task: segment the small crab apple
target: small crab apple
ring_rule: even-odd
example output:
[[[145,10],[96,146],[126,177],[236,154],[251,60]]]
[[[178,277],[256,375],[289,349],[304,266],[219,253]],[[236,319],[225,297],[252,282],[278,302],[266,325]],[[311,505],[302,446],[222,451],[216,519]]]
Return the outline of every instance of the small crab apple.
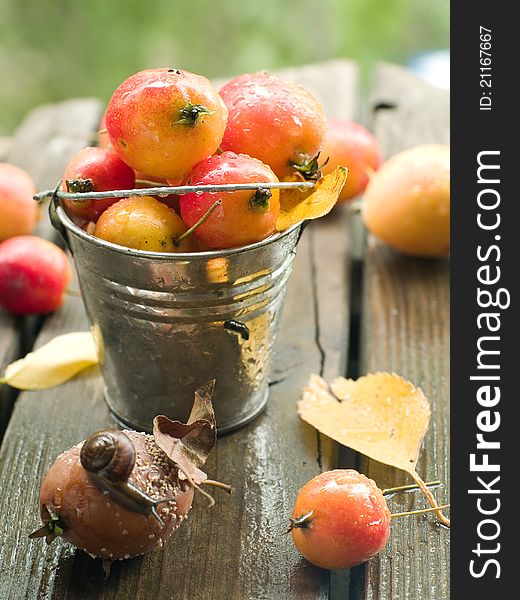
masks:
[[[124,163],[110,147],[88,147],[81,150],[71,158],[65,169],[62,182],[62,190],[66,192],[88,192],[97,191],[101,192],[125,189],[133,189],[135,184],[135,176],[133,170]],[[117,197],[106,199],[90,199],[75,201],[67,199],[63,200],[68,214],[90,222],[96,222],[102,212],[117,201]]]
[[[337,469],[320,474],[307,483],[300,491],[294,507],[290,529],[296,547],[307,560],[317,566],[328,569],[345,569],[364,562],[382,550],[385,546],[389,537],[391,515],[384,496],[374,481],[352,469]]]
[[[363,221],[370,232],[398,251],[413,256],[435,257],[448,255],[450,250],[450,149],[448,145],[438,144],[423,144],[400,152],[386,161],[370,180],[363,198],[362,213]]]
[[[337,166],[346,166],[349,170],[347,180],[341,192],[338,202],[342,203],[356,197],[364,191],[368,183],[370,174],[378,169],[382,160],[381,150],[378,142],[371,132],[356,122],[329,118],[328,123],[327,136],[320,156],[326,164],[321,168],[324,175],[332,173]]]
[[[206,214],[217,201],[221,203],[204,222],[194,230],[194,235],[206,246],[212,249],[232,248],[260,241],[274,233],[279,212],[279,190],[260,187],[258,190],[248,190],[228,192],[197,192],[181,195],[180,200],[181,215],[185,224],[191,228]],[[232,152],[225,152],[219,155],[215,155],[198,164],[193,170],[186,183],[190,185],[214,185],[240,183],[261,183],[278,182],[277,178],[269,167],[261,162],[246,155],[238,155]]]
[[[227,83],[220,91],[229,112],[228,121],[221,147],[224,150],[247,154],[260,160],[271,167],[277,177],[281,179],[290,175],[296,170],[301,170],[305,175],[314,176],[313,172],[309,173],[310,166],[320,151],[326,131],[326,118],[321,103],[301,85],[281,79],[264,71],[258,73],[241,75]]]
[[[40,314],[50,313],[58,309],[63,303],[66,290],[72,275],[72,270],[66,254],[57,246],[51,242],[31,235],[13,237],[0,244],[0,306],[15,315]]]
[[[187,228],[175,211],[151,196],[137,196],[120,200],[108,208],[99,218],[94,231],[95,236],[112,243],[139,250],[144,250],[156,252],[186,252],[192,249],[190,237],[184,238],[177,243],[176,239],[186,232]]]
[[[123,82],[113,94],[106,111],[106,125],[112,146],[126,163],[136,170],[158,177],[181,180],[185,178],[194,165],[211,155],[218,149],[224,133],[227,117],[227,110],[225,104],[206,78],[180,69],[157,68],[138,72]]]
[[[0,163],[0,242],[13,236],[31,234],[39,218],[39,211],[37,203],[32,199],[36,191],[34,184],[30,176],[20,167],[6,163]]]

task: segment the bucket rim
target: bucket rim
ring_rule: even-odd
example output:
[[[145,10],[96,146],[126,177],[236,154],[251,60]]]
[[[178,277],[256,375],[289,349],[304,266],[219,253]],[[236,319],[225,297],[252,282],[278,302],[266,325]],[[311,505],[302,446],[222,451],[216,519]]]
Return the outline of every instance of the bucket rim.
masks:
[[[192,252],[156,252],[144,250],[139,250],[126,247],[101,239],[89,234],[73,222],[67,214],[60,202],[56,198],[52,198],[50,203],[54,203],[54,208],[57,216],[62,226],[83,240],[110,251],[129,256],[135,256],[149,259],[160,260],[207,260],[217,258],[223,258],[239,254],[258,249],[276,242],[280,240],[301,228],[305,221],[300,221],[282,232],[278,232],[258,242],[240,247],[224,249]]]

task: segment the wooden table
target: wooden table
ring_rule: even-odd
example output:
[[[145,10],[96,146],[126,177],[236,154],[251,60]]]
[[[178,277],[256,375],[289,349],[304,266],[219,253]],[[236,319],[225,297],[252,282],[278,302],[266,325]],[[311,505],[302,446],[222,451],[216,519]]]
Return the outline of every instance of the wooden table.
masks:
[[[396,371],[423,388],[432,405],[432,419],[417,468],[424,478],[449,481],[448,391],[449,381],[449,264],[447,260],[421,260],[400,256],[369,236],[366,240],[356,212],[344,208],[308,227],[298,247],[280,334],[267,411],[247,427],[219,440],[206,468],[211,477],[233,484],[234,496],[216,495],[217,504],[211,511],[199,497],[188,519],[163,550],[114,565],[109,580],[103,581],[100,563],[60,541],[50,546],[26,537],[38,524],[38,492],[40,480],[57,455],[95,430],[112,423],[102,396],[102,381],[97,367],[66,384],[48,391],[19,393],[3,385],[0,390],[3,439],[0,453],[1,599],[37,598],[246,600],[257,599],[443,600],[449,597],[449,532],[428,515],[394,521],[387,549],[367,564],[345,572],[332,573],[313,567],[299,556],[285,532],[298,489],[317,472],[337,466],[356,466],[378,482],[381,488],[410,482],[403,473],[343,450],[297,418],[295,403],[312,372],[329,379],[343,373],[353,377],[376,370]],[[281,74],[302,82],[320,98],[330,116],[364,120],[377,136],[387,156],[420,142],[449,142],[449,94],[426,84],[399,66],[380,64],[372,75],[368,97],[361,95],[358,70],[352,62],[339,60],[285,71]],[[54,188],[70,155],[92,140],[103,107],[97,99],[80,99],[39,107],[26,117],[0,158],[26,168],[40,189]],[[0,367],[61,333],[89,328],[81,300],[70,296],[62,309],[48,318],[15,319],[0,311]],[[423,507],[424,499],[418,494],[402,494],[389,502],[393,512]],[[446,485],[435,492],[440,503],[449,501]],[[51,237],[51,231],[45,218],[40,226],[40,235]]]

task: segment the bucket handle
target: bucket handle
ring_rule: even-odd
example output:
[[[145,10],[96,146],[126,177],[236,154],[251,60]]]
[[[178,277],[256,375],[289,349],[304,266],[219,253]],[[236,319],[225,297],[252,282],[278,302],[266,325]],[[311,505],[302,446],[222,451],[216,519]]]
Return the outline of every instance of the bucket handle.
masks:
[[[49,217],[52,225],[57,231],[63,239],[66,245],[72,254],[72,249],[69,243],[67,231],[57,213],[58,198],[56,194],[60,187],[59,183],[50,199],[49,206]]]

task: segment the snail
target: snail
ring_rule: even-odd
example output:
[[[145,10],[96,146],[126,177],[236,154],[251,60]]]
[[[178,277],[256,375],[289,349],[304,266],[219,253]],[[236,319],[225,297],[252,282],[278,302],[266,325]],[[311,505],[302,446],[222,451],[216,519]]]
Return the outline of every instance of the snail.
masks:
[[[207,480],[205,473],[200,470],[216,440],[215,421],[210,399],[213,385],[209,384],[196,392],[192,413],[187,425],[160,415],[154,421],[154,435],[132,431],[112,429],[98,431],[60,455],[46,474],[40,490],[40,513],[43,525],[28,537],[45,537],[48,544],[58,536],[93,556],[104,559],[105,571],[112,560],[129,558],[144,553],[162,545],[186,518],[191,507],[195,491],[202,482],[214,483],[230,492],[230,487]]]
[[[88,437],[82,445],[80,453],[80,461],[83,468],[89,472],[90,478],[108,492],[113,499],[131,510],[147,515],[152,514],[161,526],[165,525],[157,510],[156,506],[162,503],[172,502],[172,498],[154,499],[128,480],[135,466],[136,456],[135,446],[126,432],[113,429],[99,431]]]

